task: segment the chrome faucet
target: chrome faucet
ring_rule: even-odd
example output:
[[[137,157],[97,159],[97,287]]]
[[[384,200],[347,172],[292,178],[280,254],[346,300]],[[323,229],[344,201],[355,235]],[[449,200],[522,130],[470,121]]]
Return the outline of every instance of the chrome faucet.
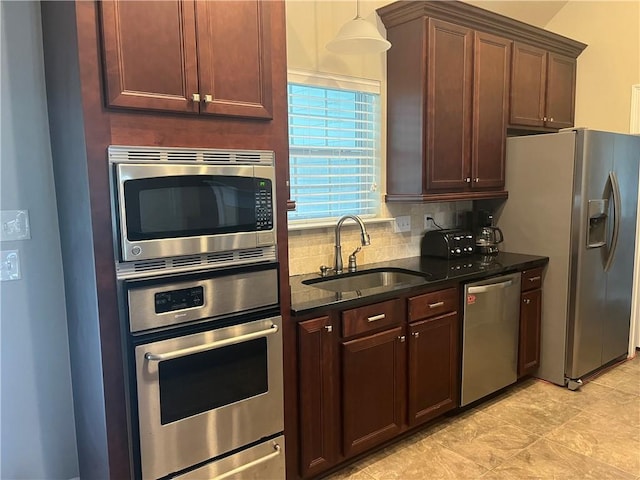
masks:
[[[341,253],[340,228],[346,219],[352,219],[359,224],[361,232],[361,242],[362,246],[366,246],[370,245],[370,238],[362,221],[357,215],[345,215],[338,220],[335,229],[335,254],[334,273],[339,274],[343,272],[343,265]],[[355,254],[360,250],[358,249],[349,257],[349,271],[356,271],[356,267]]]

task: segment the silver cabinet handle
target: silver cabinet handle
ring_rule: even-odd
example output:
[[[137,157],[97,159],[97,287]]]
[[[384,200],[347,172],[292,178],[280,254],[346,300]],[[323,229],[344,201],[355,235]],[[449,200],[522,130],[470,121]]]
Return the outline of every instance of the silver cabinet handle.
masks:
[[[149,352],[145,353],[144,358],[149,361],[163,361],[203,352],[215,349],[248,341],[254,339],[259,338],[277,333],[280,328],[274,324],[268,329],[250,333],[222,340],[212,342],[191,347],[164,353],[156,354]]]
[[[543,119],[542,120],[546,122],[547,121],[547,117],[543,117]]]
[[[205,94],[207,95],[204,95],[204,101],[206,104],[211,103],[213,103],[213,99],[212,95],[208,94]]]
[[[434,303],[431,304],[428,304],[428,307],[431,309],[440,307],[444,305],[444,302],[442,301]]]
[[[534,282],[539,280],[542,278],[539,276],[535,276],[530,278],[529,279],[530,282]]]
[[[478,286],[468,287],[468,293],[482,293],[490,291],[496,289],[500,289],[505,288],[513,284],[513,280],[509,280],[504,282],[486,285]]]
[[[469,177],[468,176],[465,180],[466,183],[470,183],[471,182],[471,178]]]
[[[274,452],[248,463],[242,465],[222,474],[215,477],[211,480],[223,480],[230,477],[247,470],[257,465],[261,464],[270,460],[280,455],[281,453],[281,448],[278,443],[273,444]]]
[[[474,182],[477,183],[478,183],[480,179],[478,178],[480,177],[476,177],[475,179],[474,177]]]
[[[419,332],[413,332],[412,335],[414,338],[418,338],[419,336]]]
[[[200,94],[198,93],[194,93],[193,95],[192,93],[191,100],[194,102],[200,102]]]
[[[333,329],[334,328],[330,325],[328,325],[324,327],[326,331],[326,332],[331,333]]]
[[[531,300],[527,298],[523,300],[525,304],[530,304],[531,302]]]
[[[385,319],[386,315],[384,314],[379,314],[367,318],[367,319],[368,322],[372,322]]]
[[[399,336],[398,339],[401,343],[404,342],[405,342],[406,338],[403,334],[402,336]]]
[[[554,120],[554,118],[552,117],[548,120],[551,122],[555,121]]]

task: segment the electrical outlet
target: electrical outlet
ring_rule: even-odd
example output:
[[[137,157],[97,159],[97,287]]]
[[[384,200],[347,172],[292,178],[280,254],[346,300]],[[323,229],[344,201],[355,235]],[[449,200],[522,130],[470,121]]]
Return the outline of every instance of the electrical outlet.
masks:
[[[29,215],[27,210],[2,210],[0,213],[0,241],[10,241],[30,239]]]
[[[17,250],[0,251],[0,281],[4,281],[17,280],[21,279],[19,251]]]
[[[435,226],[431,220],[432,219],[434,218],[433,213],[425,213],[424,218],[424,229],[427,230],[431,230],[435,229]]]
[[[411,232],[411,216],[399,216],[395,218],[394,227],[394,232],[396,233]]]

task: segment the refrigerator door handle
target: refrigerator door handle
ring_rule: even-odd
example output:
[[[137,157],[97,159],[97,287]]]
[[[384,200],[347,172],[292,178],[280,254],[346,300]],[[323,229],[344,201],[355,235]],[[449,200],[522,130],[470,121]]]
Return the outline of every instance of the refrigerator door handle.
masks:
[[[609,174],[607,185],[605,188],[605,196],[610,193],[613,199],[613,233],[608,255],[605,261],[604,270],[606,272],[610,269],[616,252],[619,237],[621,214],[621,204],[619,183],[615,172],[611,171]]]

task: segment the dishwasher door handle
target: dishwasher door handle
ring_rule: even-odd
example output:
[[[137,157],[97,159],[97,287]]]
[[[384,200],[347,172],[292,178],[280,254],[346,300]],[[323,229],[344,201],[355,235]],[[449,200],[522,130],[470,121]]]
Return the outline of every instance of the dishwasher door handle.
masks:
[[[492,291],[492,290],[503,289],[513,285],[513,280],[508,280],[508,281],[497,283],[485,285],[477,286],[472,286],[468,287],[467,292],[470,293],[482,293]]]

